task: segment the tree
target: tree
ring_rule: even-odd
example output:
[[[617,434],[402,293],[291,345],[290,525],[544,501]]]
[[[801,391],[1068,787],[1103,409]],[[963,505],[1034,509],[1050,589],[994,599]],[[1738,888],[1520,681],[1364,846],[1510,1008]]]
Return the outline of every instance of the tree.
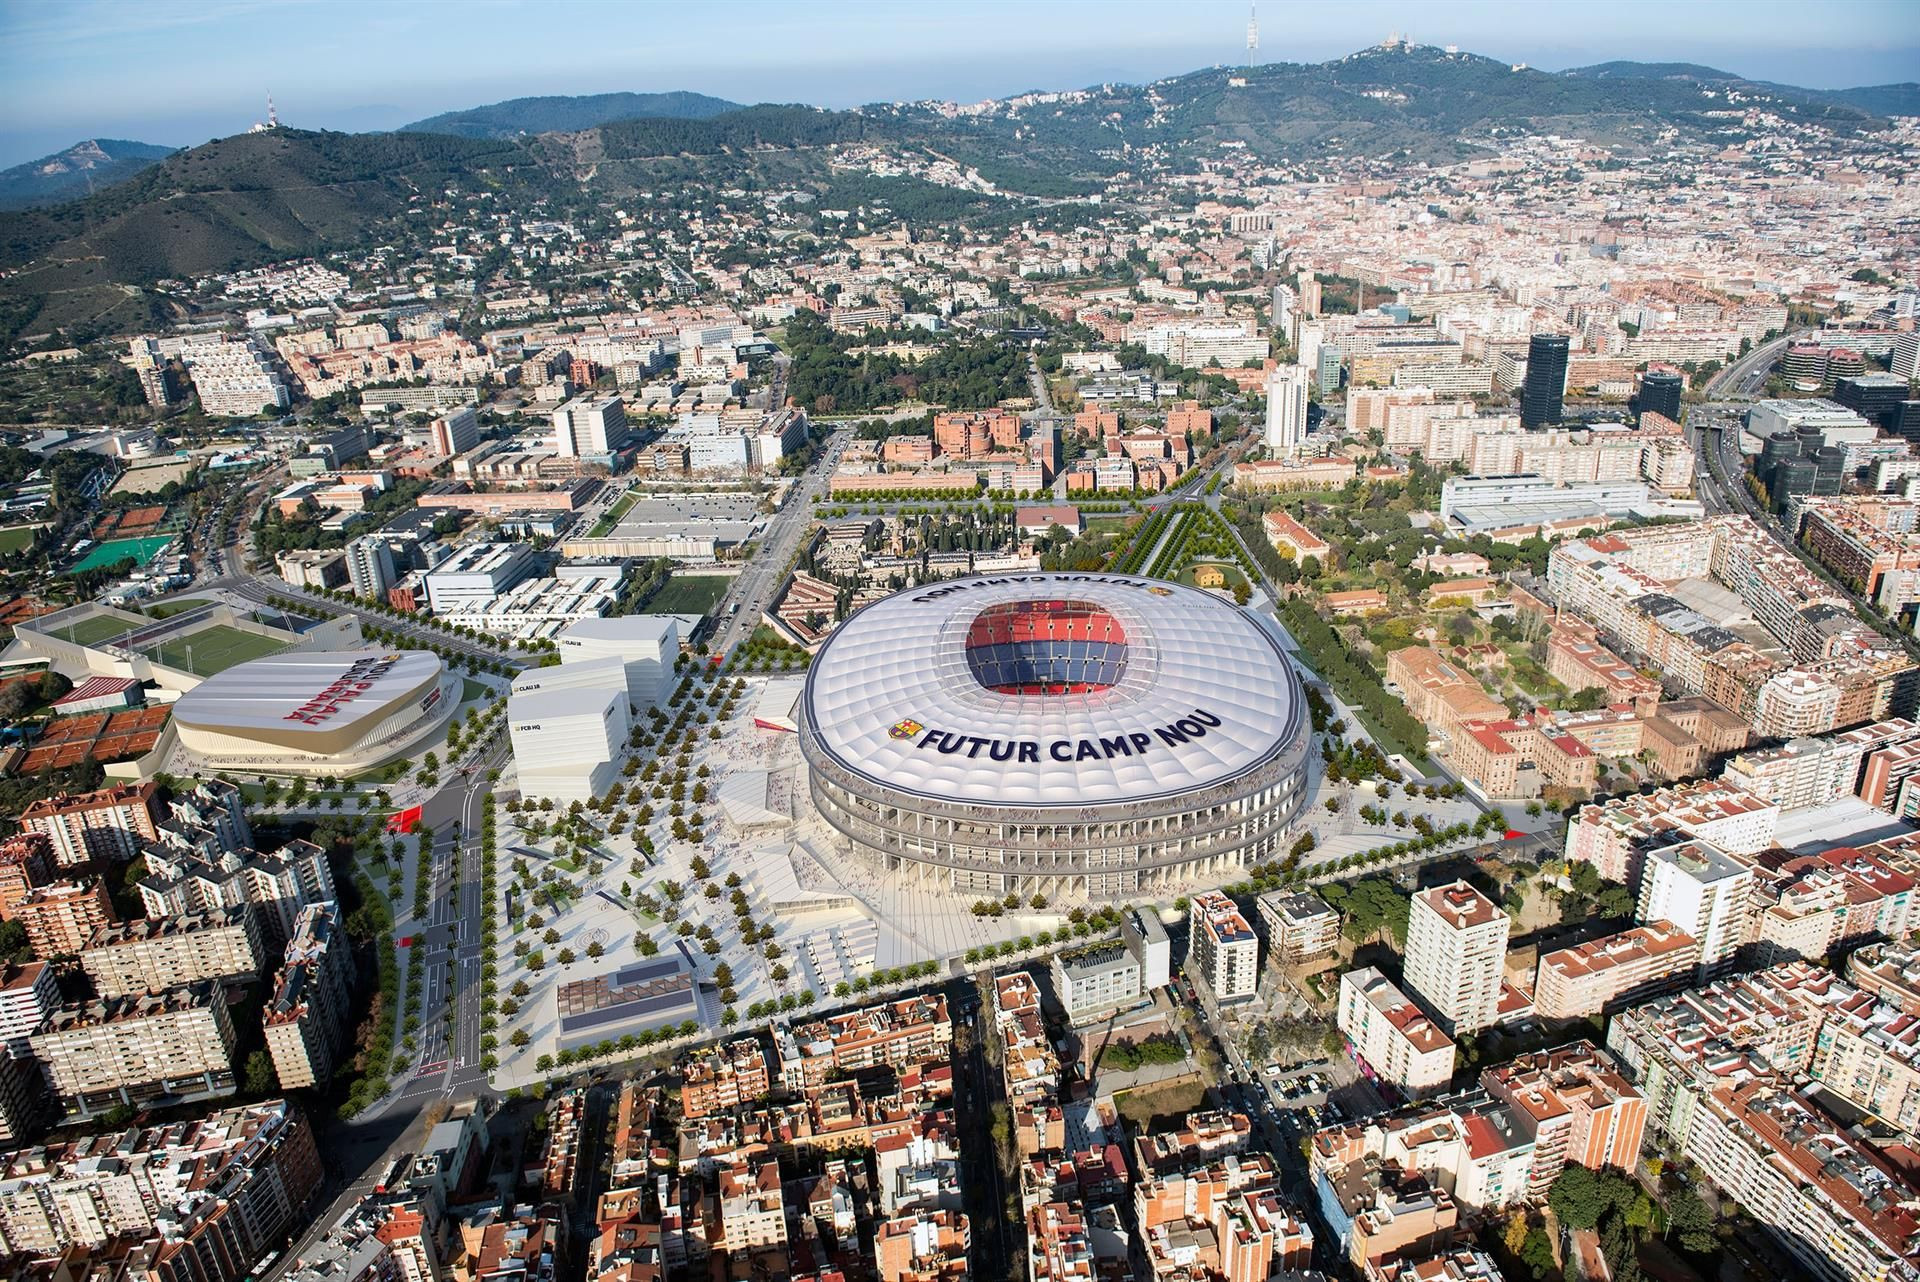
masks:
[[[522,1028],[515,1030],[509,1039],[510,1044],[517,1048],[526,1046],[531,1039],[526,1029]]]
[[[1529,1227],[1519,1255],[1520,1261],[1529,1269],[1536,1280],[1543,1280],[1556,1276],[1558,1272],[1555,1262],[1552,1242],[1542,1226]]]
[[[1697,1254],[1710,1254],[1717,1249],[1717,1240],[1714,1235],[1714,1216],[1691,1186],[1682,1186],[1669,1197],[1666,1206],[1669,1226],[1683,1250]]]
[[[273,1061],[268,1051],[256,1050],[249,1055],[244,1065],[244,1089],[251,1095],[268,1095],[277,1091],[279,1085]]]
[[[1579,1165],[1568,1165],[1553,1182],[1549,1196],[1549,1205],[1560,1222],[1568,1228],[1577,1230],[1595,1228],[1603,1214],[1614,1205],[1610,1191],[1593,1170]]]

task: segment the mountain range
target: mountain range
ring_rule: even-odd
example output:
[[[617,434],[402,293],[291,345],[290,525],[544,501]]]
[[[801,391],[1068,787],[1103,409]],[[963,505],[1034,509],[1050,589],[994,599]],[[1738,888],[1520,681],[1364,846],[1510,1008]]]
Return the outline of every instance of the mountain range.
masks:
[[[1207,69],[1150,83],[1021,95],[960,110],[943,103],[878,104],[852,111],[769,105],[746,107],[688,92],[519,99],[430,118],[389,134],[348,134],[284,129],[235,136],[152,159],[162,149],[100,140],[18,169],[93,191],[65,204],[0,214],[0,340],[50,324],[95,329],[146,323],[164,300],[131,287],[374,242],[424,196],[448,185],[537,193],[564,204],[705,183],[810,190],[829,207],[885,202],[935,221],[991,213],[1011,195],[1066,200],[1098,190],[1113,174],[1151,162],[1187,169],[1225,146],[1311,171],[1317,162],[1350,155],[1438,165],[1490,154],[1505,136],[1540,131],[1587,139],[1632,156],[1681,139],[1723,147],[1752,136],[1747,114],[1756,108],[1798,130],[1855,136],[1881,125],[1881,113],[1920,114],[1920,84],[1826,91],[1767,84],[1695,64],[1613,62],[1554,74],[1461,52],[1402,43],[1375,47],[1326,63]],[[998,196],[834,169],[834,148],[868,144],[909,159],[950,161],[995,186]],[[106,165],[141,165],[146,169],[102,191]]]
[[[740,109],[740,104],[693,92],[678,91],[663,93],[612,93],[583,96],[526,97],[434,116],[401,127],[401,132],[443,133],[472,138],[510,138],[524,135],[585,130],[610,121],[640,118],[703,119]]]
[[[129,178],[173,152],[174,148],[118,139],[91,139],[37,160],[0,171],[0,209],[16,209],[57,203],[85,195]]]

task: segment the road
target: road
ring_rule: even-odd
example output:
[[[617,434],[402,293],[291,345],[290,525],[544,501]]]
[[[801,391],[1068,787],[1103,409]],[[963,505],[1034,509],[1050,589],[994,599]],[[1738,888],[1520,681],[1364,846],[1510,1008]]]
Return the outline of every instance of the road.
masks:
[[[434,830],[431,912],[424,929],[402,917],[395,934],[406,938],[410,929],[423,954],[424,997],[419,1062],[431,1067],[399,1082],[395,1091],[351,1121],[330,1128],[321,1138],[329,1189],[337,1190],[300,1239],[260,1276],[260,1282],[274,1282],[365,1194],[394,1157],[421,1148],[426,1132],[425,1109],[436,1099],[494,1095],[481,1064],[480,924],[483,920],[480,832],[485,805],[494,787],[487,780],[488,769],[506,758],[505,736],[481,750],[470,776],[449,766],[449,780],[423,807],[423,821]],[[445,1024],[431,1017],[446,1004],[450,977],[453,1007],[448,1044]],[[449,893],[456,858],[459,870],[458,896]]]
[[[485,807],[494,787],[486,778],[490,770],[508,760],[509,741],[503,733],[473,760],[465,776],[450,772],[458,782],[442,788],[423,806],[422,822],[433,830],[429,918],[424,924],[406,916],[396,923],[396,934],[413,937],[412,948],[420,950],[424,991],[417,1068],[396,1099],[423,1101],[449,1094],[463,1097],[489,1090],[482,1059],[481,933],[484,926],[482,828]],[[450,1016],[443,1020],[433,1016],[450,1008]]]
[[[714,611],[719,622],[709,645],[714,654],[726,654],[750,635],[785,580],[786,571],[812,521],[814,506],[826,493],[828,484],[842,452],[854,436],[850,427],[839,424],[821,444],[810,467],[789,490],[783,505],[769,520],[759,545]]]
[[[1796,330],[1759,345],[1713,376],[1704,389],[1709,400],[1725,401],[1755,398],[1763,390],[1773,365],[1798,334]]]

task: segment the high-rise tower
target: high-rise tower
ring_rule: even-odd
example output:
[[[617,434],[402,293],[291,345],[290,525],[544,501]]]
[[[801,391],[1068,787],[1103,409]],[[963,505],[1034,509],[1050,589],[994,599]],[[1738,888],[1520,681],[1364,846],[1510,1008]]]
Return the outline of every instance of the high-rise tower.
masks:
[[[1532,429],[1559,423],[1563,416],[1563,401],[1568,369],[1569,341],[1565,335],[1537,334],[1530,338],[1527,370],[1523,386],[1521,413],[1522,427]]]

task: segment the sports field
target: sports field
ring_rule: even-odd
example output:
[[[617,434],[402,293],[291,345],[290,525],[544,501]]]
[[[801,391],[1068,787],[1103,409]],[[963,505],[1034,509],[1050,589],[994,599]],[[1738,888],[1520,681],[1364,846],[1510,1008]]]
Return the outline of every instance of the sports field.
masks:
[[[213,603],[205,598],[188,598],[179,600],[157,603],[149,607],[147,612],[153,617],[159,619],[167,619],[191,610],[202,608]]]
[[[158,535],[148,537],[106,541],[93,549],[71,570],[81,571],[108,565],[129,557],[143,567],[174,539],[173,535]]]
[[[122,635],[141,625],[139,620],[132,620],[109,614],[88,616],[73,623],[64,623],[48,629],[51,634],[79,645],[94,645]]]
[[[0,529],[0,553],[19,551],[30,545],[39,526],[14,526]]]
[[[204,677],[216,674],[240,663],[278,653],[285,648],[282,642],[259,636],[222,623],[149,648],[147,652],[154,660]]]
[[[719,602],[733,581],[728,575],[675,575],[644,605],[643,614],[705,614]]]

